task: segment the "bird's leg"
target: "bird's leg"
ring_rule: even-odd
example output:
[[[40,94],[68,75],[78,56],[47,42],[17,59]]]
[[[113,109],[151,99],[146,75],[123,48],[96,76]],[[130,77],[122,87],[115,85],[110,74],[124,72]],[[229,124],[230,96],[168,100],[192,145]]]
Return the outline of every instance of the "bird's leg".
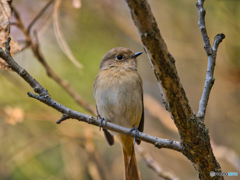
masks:
[[[134,142],[134,146],[135,144],[137,135],[139,138],[139,131],[137,127],[135,126],[128,132],[131,133],[133,131],[135,131]]]
[[[97,116],[97,120],[99,118],[101,120],[99,125],[99,129],[101,132],[101,129],[103,121],[105,121],[105,125],[107,125],[107,120],[106,119],[101,117],[99,113]]]

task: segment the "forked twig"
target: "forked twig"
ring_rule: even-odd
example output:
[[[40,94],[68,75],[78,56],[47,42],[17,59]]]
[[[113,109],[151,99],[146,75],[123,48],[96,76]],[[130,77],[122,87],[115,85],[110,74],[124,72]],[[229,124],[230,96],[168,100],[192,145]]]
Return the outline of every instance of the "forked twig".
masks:
[[[199,17],[199,21],[198,23],[202,37],[204,45],[204,48],[208,57],[208,63],[207,72],[206,76],[205,83],[201,99],[199,103],[199,108],[197,117],[201,120],[204,121],[204,119],[208,102],[211,90],[215,80],[213,77],[216,59],[217,51],[217,49],[220,43],[225,37],[225,35],[221,33],[216,35],[214,40],[213,47],[211,47],[209,37],[207,33],[205,22],[205,19],[206,11],[203,7],[204,1],[206,0],[198,0],[198,2],[196,4],[198,11]]]

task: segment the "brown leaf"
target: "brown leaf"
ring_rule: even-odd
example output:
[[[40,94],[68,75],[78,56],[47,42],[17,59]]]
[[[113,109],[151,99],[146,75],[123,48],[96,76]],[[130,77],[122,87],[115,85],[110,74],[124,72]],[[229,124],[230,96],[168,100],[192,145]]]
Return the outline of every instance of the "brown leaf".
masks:
[[[14,56],[14,52],[21,50],[21,48],[14,38],[10,35],[12,34],[8,35],[11,37],[10,45],[11,49],[10,50],[11,56]],[[7,39],[7,38],[2,37],[4,36],[0,30],[0,47],[5,50],[5,43]],[[4,70],[11,70],[7,65],[7,64],[1,57],[0,59],[0,71],[1,69]]]
[[[17,41],[13,38],[11,34],[9,35],[11,39],[10,43],[11,51],[10,49],[11,56],[14,56],[14,52],[19,51],[22,49],[19,45]]]
[[[7,70],[11,70],[7,65],[7,64],[1,57],[0,60],[0,69]]]
[[[5,51],[5,43],[7,39],[8,36],[12,37],[11,38],[11,40],[10,44],[11,48],[10,52],[13,57],[15,51],[21,50],[21,48],[17,42],[15,40],[10,34],[9,32],[10,28],[11,6],[10,8],[11,1],[7,0],[0,0],[0,47],[4,49]],[[4,60],[0,58],[0,69],[9,70],[10,70],[7,65],[7,64]]]
[[[4,30],[5,32],[9,32],[9,25],[11,14],[11,8],[7,1],[8,0],[0,0],[0,25],[1,31]]]

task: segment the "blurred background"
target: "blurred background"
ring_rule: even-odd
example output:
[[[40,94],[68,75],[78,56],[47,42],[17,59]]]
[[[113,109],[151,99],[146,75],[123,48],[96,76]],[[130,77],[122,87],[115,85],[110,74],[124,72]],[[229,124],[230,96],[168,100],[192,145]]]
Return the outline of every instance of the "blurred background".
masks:
[[[68,180],[72,179],[93,180],[123,180],[123,164],[121,148],[118,142],[111,149],[105,141],[103,134],[98,127],[93,126],[73,120],[66,120],[58,126],[55,122],[61,117],[60,113],[38,101],[27,96],[28,91],[33,92],[33,89],[14,72],[1,70],[0,77],[0,179],[7,180],[55,180]],[[52,1],[29,31],[34,43],[38,43],[40,51],[48,64],[59,77],[67,82],[85,101],[95,108],[95,101],[93,95],[93,83],[99,69],[99,64],[103,55],[110,49],[121,46],[129,48],[136,52],[144,50],[125,1],[115,0],[67,0],[61,1]],[[240,1],[232,0],[214,0],[205,2],[207,31],[212,44],[215,35],[222,32],[227,36],[219,46],[214,76],[216,80],[210,95],[205,122],[209,132],[214,153],[221,166],[223,172],[237,172],[240,176],[240,120],[240,63],[239,58],[240,50]],[[149,0],[150,5],[164,39],[171,53],[175,59],[178,72],[182,83],[193,110],[197,113],[205,79],[207,66],[207,59],[198,25],[198,14],[195,1],[187,0]],[[143,80],[144,89],[145,117],[145,133],[155,136],[180,141],[176,127],[163,105],[159,87],[145,53],[138,58],[138,70]],[[148,179],[162,179],[157,173],[147,166],[146,161],[151,157],[158,164],[157,169],[177,178],[190,180],[199,179],[191,162],[183,155],[172,150],[156,148],[152,145],[144,142],[136,149],[139,166],[143,180]],[[53,99],[66,106],[82,113],[91,114],[76,103],[66,90],[47,75],[46,70],[34,55],[31,46],[15,54],[14,59],[47,89]],[[19,14],[26,28],[49,1],[45,0],[14,0],[12,4]],[[25,44],[25,37],[21,30],[12,24],[9,31],[22,48]],[[239,177],[225,177],[225,179],[237,180]],[[10,22],[17,22],[13,15]],[[66,48],[65,39],[71,51]],[[77,62],[73,61],[75,56]],[[37,42],[36,32],[38,36]]]

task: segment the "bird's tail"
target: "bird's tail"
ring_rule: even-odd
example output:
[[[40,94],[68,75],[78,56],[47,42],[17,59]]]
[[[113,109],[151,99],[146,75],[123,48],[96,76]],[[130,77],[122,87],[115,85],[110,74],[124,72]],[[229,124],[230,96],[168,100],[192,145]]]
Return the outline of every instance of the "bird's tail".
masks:
[[[126,180],[140,180],[141,178],[137,163],[136,157],[135,154],[134,148],[133,146],[133,150],[131,154],[132,155],[128,155],[125,151],[123,147],[122,149],[123,151],[124,163],[125,179]]]

